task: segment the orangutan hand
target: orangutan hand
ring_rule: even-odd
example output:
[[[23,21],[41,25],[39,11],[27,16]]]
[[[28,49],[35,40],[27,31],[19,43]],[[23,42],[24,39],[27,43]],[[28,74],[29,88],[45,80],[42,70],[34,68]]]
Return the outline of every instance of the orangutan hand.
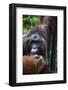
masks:
[[[32,55],[30,56],[23,56],[23,74],[35,74],[40,73],[40,72],[44,67],[46,64],[46,63],[43,57],[39,55]]]

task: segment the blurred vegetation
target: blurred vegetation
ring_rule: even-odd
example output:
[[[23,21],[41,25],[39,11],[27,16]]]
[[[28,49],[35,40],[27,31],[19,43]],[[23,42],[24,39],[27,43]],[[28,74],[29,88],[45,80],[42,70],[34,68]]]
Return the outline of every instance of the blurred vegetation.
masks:
[[[22,29],[23,34],[26,34],[31,30],[29,29],[38,25],[40,21],[40,16],[27,15],[23,15],[22,19],[23,25],[23,31]]]

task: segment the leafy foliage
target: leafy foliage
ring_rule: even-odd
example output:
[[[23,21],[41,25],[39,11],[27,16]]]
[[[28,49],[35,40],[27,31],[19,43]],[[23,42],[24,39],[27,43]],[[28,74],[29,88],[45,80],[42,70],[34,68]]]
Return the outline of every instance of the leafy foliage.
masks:
[[[23,15],[22,19],[23,25],[23,31],[22,29],[23,33],[24,34],[25,34],[29,32],[31,27],[34,27],[38,25],[40,21],[40,16],[27,15]]]

